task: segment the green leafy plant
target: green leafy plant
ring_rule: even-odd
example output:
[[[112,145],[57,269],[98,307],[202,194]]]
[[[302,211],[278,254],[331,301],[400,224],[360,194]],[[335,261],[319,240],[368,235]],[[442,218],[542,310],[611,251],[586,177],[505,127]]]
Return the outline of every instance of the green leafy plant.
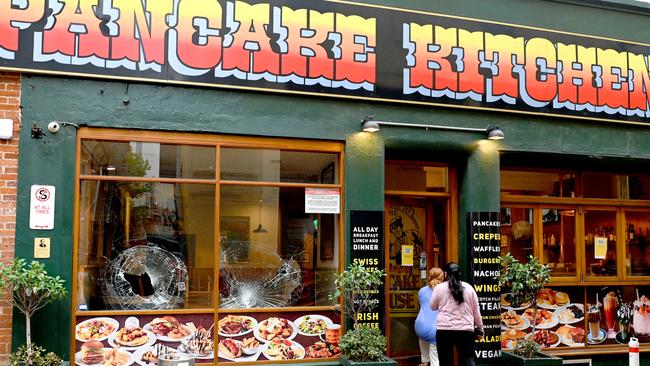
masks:
[[[513,303],[521,304],[530,302],[533,308],[533,314],[537,314],[537,293],[545,287],[550,280],[550,268],[542,263],[536,258],[530,255],[527,263],[522,263],[509,253],[500,257],[501,269],[498,279],[502,292],[508,292],[511,294]],[[533,340],[517,342],[514,352],[519,355],[526,358],[533,358],[536,353],[540,350],[541,346]],[[532,334],[535,334],[536,322],[532,320]]]
[[[351,360],[356,361],[381,361],[386,350],[386,339],[379,329],[365,326],[359,324],[360,314],[372,311],[378,304],[378,299],[373,299],[377,294],[385,276],[385,271],[374,268],[367,268],[357,264],[351,264],[346,271],[334,275],[335,291],[330,295],[330,299],[335,299],[342,296],[344,300],[344,312],[347,318],[353,319],[353,329],[347,331],[341,338],[339,345],[343,354]]]
[[[25,363],[29,365],[33,365],[35,360],[42,358],[41,354],[45,351],[38,346],[32,345],[31,338],[31,319],[35,312],[52,302],[64,299],[67,294],[63,280],[57,276],[55,277],[49,276],[42,263],[34,261],[29,264],[23,259],[17,258],[8,264],[0,263],[0,292],[11,291],[13,294],[13,305],[22,312],[26,319],[26,342],[24,351],[21,354]]]
[[[378,328],[373,328],[361,326],[354,329],[354,330],[347,332],[340,340],[339,345],[342,351],[349,359],[357,361],[378,361],[382,359],[386,349],[386,339]]]
[[[53,352],[48,352],[42,347],[32,344],[30,348],[26,345],[21,345],[18,350],[10,355],[10,365],[15,366],[23,365],[27,362],[24,360],[31,360],[33,366],[60,366],[63,360]]]

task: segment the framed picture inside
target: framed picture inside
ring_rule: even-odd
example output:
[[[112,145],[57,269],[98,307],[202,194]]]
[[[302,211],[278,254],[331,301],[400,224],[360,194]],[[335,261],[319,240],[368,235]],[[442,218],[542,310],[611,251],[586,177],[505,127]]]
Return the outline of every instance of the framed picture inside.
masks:
[[[335,180],[335,165],[334,163],[330,163],[321,171],[320,176],[320,183],[325,184],[332,184],[336,183]]]
[[[250,217],[238,216],[222,216],[220,220],[220,249],[230,263],[240,263],[249,261],[250,251]]]
[[[512,221],[511,214],[511,209],[509,208],[501,208],[500,213],[501,226],[511,226],[512,224],[511,219]]]

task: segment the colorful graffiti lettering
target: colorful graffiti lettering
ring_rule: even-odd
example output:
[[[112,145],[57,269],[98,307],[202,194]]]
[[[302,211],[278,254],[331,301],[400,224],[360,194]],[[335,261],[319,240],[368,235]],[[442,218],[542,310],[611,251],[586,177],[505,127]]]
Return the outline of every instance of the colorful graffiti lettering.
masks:
[[[611,115],[650,117],[650,80],[648,56],[600,48],[558,43],[539,37],[528,38],[484,32],[469,32],[462,29],[407,23],[403,25],[403,45],[407,52],[403,91],[406,95],[415,93],[432,98],[444,96],[452,99],[463,100],[469,98],[477,101],[490,102],[500,101],[513,105],[522,102],[531,107],[538,108],[566,109],[576,111],[602,112]]]
[[[0,68],[145,79],[235,87],[253,87],[268,90],[350,96],[381,100],[529,112],[646,124],[650,123],[650,46],[432,14],[428,15],[347,2],[313,0],[306,5],[293,1],[181,0],[4,0],[0,2]]]
[[[326,87],[374,90],[375,76],[376,19],[332,12],[322,13],[312,10],[273,6],[266,3],[251,4],[241,1],[169,0],[151,1],[115,0],[8,0],[0,2],[0,59],[13,60],[21,47],[28,47],[19,43],[20,30],[30,29],[34,35],[33,60],[38,63],[53,62],[64,65],[89,65],[107,70],[122,68],[138,71],[149,70],[160,72],[165,64],[184,77],[212,74],[217,78],[232,77],[243,80],[264,80],[274,83],[292,83],[300,85],[319,84]]]

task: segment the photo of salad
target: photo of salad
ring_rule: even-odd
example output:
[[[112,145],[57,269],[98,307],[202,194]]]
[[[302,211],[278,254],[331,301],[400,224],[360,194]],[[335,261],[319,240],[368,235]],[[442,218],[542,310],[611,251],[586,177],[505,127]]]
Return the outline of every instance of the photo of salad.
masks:
[[[311,314],[300,317],[294,321],[298,328],[298,333],[302,335],[309,336],[315,336],[319,335],[324,334],[328,325],[332,324],[332,320],[324,316],[315,314]]]

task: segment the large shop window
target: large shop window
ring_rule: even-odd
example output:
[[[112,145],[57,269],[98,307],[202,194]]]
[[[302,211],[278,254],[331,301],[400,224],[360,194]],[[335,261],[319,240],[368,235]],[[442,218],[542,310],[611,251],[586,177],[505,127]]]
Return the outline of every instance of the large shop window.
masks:
[[[169,350],[196,357],[199,362],[233,362],[335,357],[339,350],[319,343],[329,324],[340,324],[340,314],[328,294],[334,289],[333,274],[341,270],[341,247],[342,145],[338,143],[157,133],[109,130],[81,129],[79,136],[77,222],[75,253],[75,341],[72,346],[77,357],[87,357],[81,346],[86,342],[97,339],[107,348],[116,347],[115,357],[136,357],[140,363],[148,350],[154,353]]]
[[[622,353],[627,351],[626,345],[632,335],[650,344],[650,270],[650,176],[635,174],[615,174],[596,172],[506,169],[501,172],[501,253],[511,253],[522,261],[531,254],[550,266],[552,275],[551,287],[537,295],[540,309],[536,315],[529,304],[513,304],[508,294],[502,294],[503,320],[502,344],[505,349],[514,348],[519,340],[532,338],[557,354],[575,355],[584,347]],[[530,335],[532,322],[537,323],[538,335]]]

